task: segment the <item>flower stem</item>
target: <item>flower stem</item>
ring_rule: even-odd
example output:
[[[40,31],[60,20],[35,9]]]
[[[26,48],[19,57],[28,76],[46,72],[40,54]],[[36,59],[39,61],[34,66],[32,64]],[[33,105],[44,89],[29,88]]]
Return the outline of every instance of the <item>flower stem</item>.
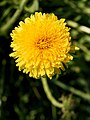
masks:
[[[41,77],[42,84],[47,97],[50,101],[55,107],[62,108],[63,106],[63,104],[57,101],[52,95],[49,87],[47,81],[46,77],[44,78],[45,77]]]

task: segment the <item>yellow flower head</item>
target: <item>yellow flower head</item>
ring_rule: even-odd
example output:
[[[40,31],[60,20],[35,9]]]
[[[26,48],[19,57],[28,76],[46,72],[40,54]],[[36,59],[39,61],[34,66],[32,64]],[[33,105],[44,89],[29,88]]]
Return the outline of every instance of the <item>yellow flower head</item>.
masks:
[[[53,14],[44,14],[36,12],[35,15],[31,15],[31,17],[30,18],[26,18],[24,22],[20,22],[18,27],[15,27],[15,31],[14,29],[11,34],[12,39],[11,46],[12,47],[14,52],[10,54],[10,56],[15,58],[17,64],[16,64],[19,68],[19,70],[23,70],[24,73],[29,73],[29,75],[30,77],[39,78],[42,76],[46,75],[51,79],[54,74],[56,74],[60,73],[60,70],[64,70],[64,68],[63,64],[65,64],[73,59],[74,58],[70,55],[71,47],[71,39],[68,26],[67,28],[66,26],[65,19],[62,19],[58,20],[58,18]]]

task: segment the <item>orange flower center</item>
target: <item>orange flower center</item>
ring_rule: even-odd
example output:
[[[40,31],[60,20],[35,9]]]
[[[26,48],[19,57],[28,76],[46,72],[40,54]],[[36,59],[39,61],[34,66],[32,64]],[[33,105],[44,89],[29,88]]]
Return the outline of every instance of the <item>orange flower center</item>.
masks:
[[[52,43],[50,39],[51,38],[43,38],[45,39],[41,38],[43,39],[39,39],[36,44],[36,48],[37,47],[40,49],[46,49],[52,47]]]

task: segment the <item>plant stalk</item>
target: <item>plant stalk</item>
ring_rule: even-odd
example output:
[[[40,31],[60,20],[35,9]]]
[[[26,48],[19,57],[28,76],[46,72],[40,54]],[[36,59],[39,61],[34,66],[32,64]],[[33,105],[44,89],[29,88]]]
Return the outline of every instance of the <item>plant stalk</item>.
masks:
[[[63,104],[57,101],[52,95],[49,87],[48,84],[46,77],[44,78],[45,77],[41,77],[41,81],[45,92],[47,97],[52,104],[56,107],[61,108],[63,107]]]

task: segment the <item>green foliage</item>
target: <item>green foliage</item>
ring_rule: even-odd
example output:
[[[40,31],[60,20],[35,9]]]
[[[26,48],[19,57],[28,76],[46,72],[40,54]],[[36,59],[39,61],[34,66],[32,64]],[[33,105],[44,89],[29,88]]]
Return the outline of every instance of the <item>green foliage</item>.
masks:
[[[0,0],[0,120],[90,120],[90,65],[90,1],[88,0]],[[59,99],[64,105],[63,109],[56,108],[49,102],[45,94],[40,80],[36,80],[32,78],[29,78],[28,75],[23,74],[23,73],[18,71],[18,69],[15,65],[15,63],[13,59],[8,56],[11,52],[10,44],[11,40],[10,35],[11,30],[16,26],[17,26],[20,20],[24,20],[25,17],[29,16],[36,11],[39,11],[47,13],[55,13],[58,17],[59,18],[65,18],[68,26],[72,29],[70,30],[73,43],[79,47],[80,49],[79,51],[75,53],[75,57],[73,61],[69,63],[69,65],[68,69],[64,72],[63,71],[61,76],[54,76],[52,81],[48,80],[49,85],[53,95],[54,95],[56,99],[61,98]],[[58,81],[55,82],[55,81],[58,77]]]

